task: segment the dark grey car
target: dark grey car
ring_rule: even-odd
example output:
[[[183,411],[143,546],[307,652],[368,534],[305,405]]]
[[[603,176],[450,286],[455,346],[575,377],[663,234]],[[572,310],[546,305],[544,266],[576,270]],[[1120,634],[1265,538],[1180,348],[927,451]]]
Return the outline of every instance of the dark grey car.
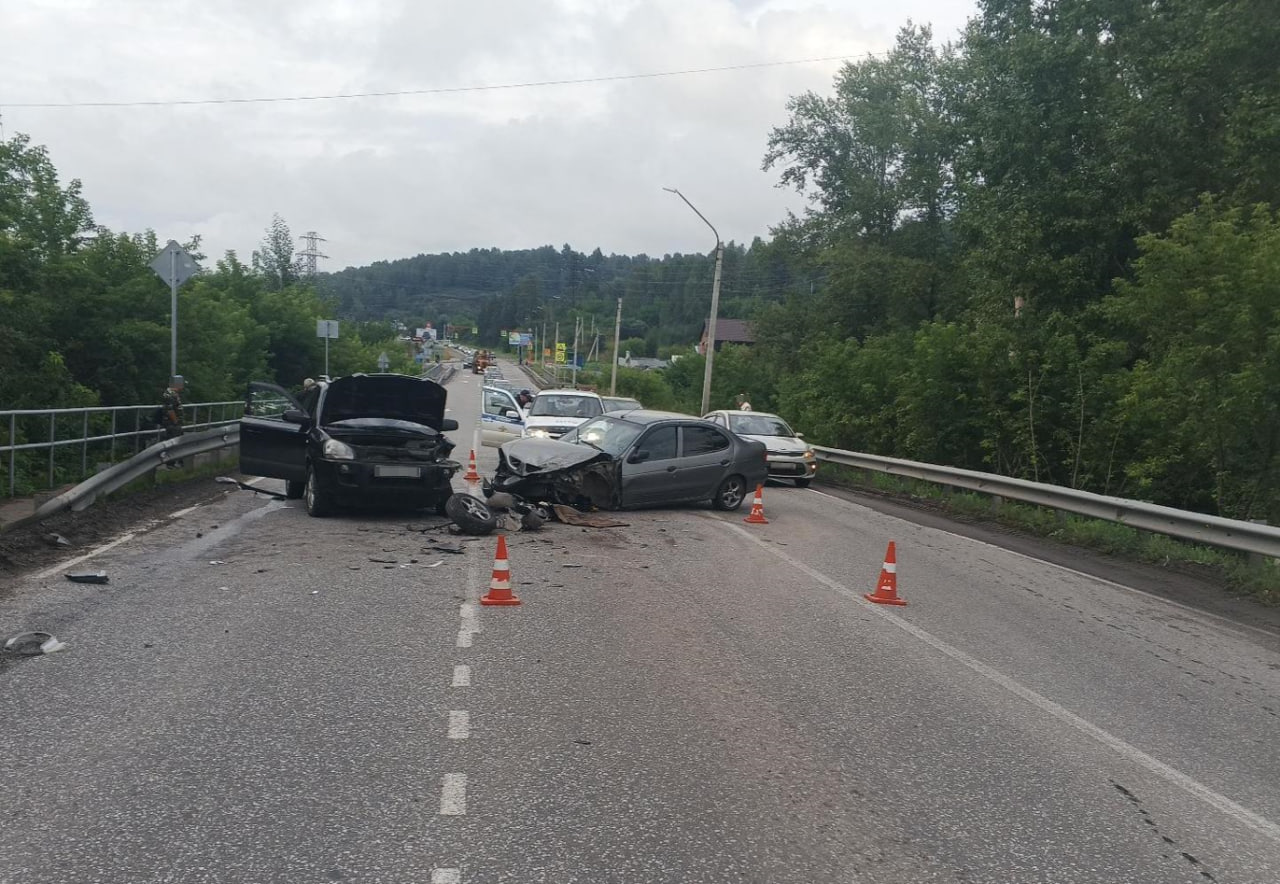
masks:
[[[640,410],[594,418],[557,440],[531,437],[505,443],[499,450],[499,462],[493,485],[497,488],[531,500],[563,503],[575,506],[616,509],[709,501],[718,509],[731,510],[739,508],[752,488],[767,479],[766,449],[761,442],[743,439],[699,418],[674,413]]]

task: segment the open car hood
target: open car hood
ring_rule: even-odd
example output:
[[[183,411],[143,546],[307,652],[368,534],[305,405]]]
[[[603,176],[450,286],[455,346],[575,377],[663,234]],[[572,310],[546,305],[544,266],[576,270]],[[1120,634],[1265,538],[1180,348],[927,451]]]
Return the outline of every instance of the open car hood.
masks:
[[[442,430],[447,392],[442,385],[427,379],[391,374],[357,375],[332,380],[325,393],[321,418],[322,425],[365,418],[387,419],[424,425],[438,432]]]
[[[525,476],[561,470],[597,461],[611,459],[610,455],[589,446],[549,439],[530,437],[511,441],[502,445],[500,450],[508,466],[516,475]]]

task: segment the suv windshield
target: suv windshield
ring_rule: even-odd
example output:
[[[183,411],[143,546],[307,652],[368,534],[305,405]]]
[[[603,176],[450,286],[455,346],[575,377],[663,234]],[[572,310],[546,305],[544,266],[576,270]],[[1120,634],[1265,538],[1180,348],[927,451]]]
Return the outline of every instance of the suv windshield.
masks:
[[[740,435],[772,436],[791,437],[795,435],[791,428],[780,418],[772,415],[760,415],[730,415],[730,427],[733,432]]]
[[[529,415],[536,416],[571,418],[587,418],[599,416],[602,412],[600,400],[594,396],[584,396],[565,394],[539,394],[534,401]]]
[[[642,426],[607,417],[603,417],[585,423],[572,432],[564,436],[561,441],[587,444],[600,449],[617,458],[628,449],[642,431]]]

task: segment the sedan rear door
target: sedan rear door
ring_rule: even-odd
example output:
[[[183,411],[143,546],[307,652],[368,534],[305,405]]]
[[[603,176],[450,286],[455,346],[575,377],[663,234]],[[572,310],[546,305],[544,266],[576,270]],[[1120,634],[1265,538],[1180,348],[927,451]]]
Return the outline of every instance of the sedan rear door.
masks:
[[[283,387],[263,382],[254,382],[249,385],[246,396],[245,413],[240,422],[240,471],[247,475],[271,477],[301,482],[305,478],[306,446],[309,421],[302,423],[285,420],[285,413],[290,412],[295,419],[304,413],[296,399]]]
[[[677,462],[676,483],[681,499],[697,500],[710,499],[724,478],[730,474],[733,455],[733,441],[723,429],[707,424],[686,424],[681,427],[681,453]]]

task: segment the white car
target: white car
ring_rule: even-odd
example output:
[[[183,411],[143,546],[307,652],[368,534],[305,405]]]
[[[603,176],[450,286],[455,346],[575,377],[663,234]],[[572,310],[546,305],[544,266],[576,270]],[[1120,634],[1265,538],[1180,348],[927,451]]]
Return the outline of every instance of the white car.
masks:
[[[532,402],[525,419],[524,436],[557,439],[592,418],[602,415],[605,411],[602,398],[594,392],[569,389],[540,390]]]
[[[526,412],[518,403],[514,392],[508,388],[487,383],[482,387],[481,432],[481,445],[488,447],[499,447],[505,442],[520,438],[524,435]]]
[[[752,411],[722,410],[709,413],[703,417],[743,438],[758,440],[765,444],[769,479],[792,479],[798,487],[807,487],[811,482],[817,468],[816,456],[811,446],[780,417],[774,414]]]

